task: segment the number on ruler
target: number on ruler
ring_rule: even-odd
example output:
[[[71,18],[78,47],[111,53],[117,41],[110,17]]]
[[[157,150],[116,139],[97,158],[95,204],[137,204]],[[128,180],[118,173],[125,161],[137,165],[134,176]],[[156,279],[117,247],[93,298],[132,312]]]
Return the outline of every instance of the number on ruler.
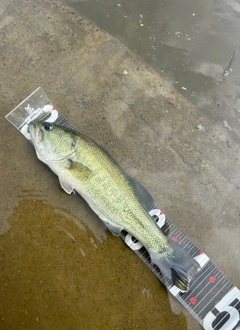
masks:
[[[205,317],[203,323],[204,329],[213,330],[231,330],[239,324],[240,318],[240,292],[235,286]]]

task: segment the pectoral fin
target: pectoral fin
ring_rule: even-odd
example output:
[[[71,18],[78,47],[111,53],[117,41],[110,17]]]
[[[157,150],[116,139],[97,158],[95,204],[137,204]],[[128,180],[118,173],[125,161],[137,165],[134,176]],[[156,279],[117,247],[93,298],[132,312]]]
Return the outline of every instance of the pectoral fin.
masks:
[[[76,161],[73,161],[69,159],[68,162],[67,166],[66,166],[71,175],[72,176],[76,179],[78,179],[82,181],[85,180],[89,179],[92,175],[92,171],[87,167],[80,163]]]
[[[84,181],[90,178],[92,174],[92,171],[87,167],[75,161],[68,159],[65,165],[66,170],[69,172],[71,179],[71,181],[74,182],[79,180],[80,181]],[[62,188],[65,192],[69,194],[74,193],[74,186],[73,184],[66,181],[62,178],[59,178],[60,184]]]

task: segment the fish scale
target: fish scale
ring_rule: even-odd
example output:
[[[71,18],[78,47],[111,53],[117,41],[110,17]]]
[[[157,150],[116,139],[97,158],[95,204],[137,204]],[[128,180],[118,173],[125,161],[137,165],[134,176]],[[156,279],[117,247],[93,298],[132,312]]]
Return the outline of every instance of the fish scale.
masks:
[[[81,194],[96,213],[104,221],[109,218],[114,223],[116,218],[120,219],[123,228],[131,232],[137,232],[143,229],[138,219],[146,216],[149,220],[149,216],[139,203],[133,191],[133,189],[129,184],[119,168],[108,158],[106,160],[106,155],[100,150],[94,147],[93,148],[94,153],[89,151],[93,149],[85,148],[89,152],[84,152],[77,154],[74,159],[79,161],[91,171],[92,175],[89,180],[94,182],[93,183],[85,181],[79,186],[77,179],[80,172],[76,170],[76,174],[73,178],[75,190]],[[150,230],[156,231],[155,225],[148,221]],[[139,228],[131,228],[132,219],[134,216],[134,224]],[[77,144],[76,147],[79,151],[82,146]],[[153,239],[152,239],[149,245],[156,244]],[[147,230],[143,230],[142,236],[144,236]],[[101,201],[98,204],[94,203],[95,200]],[[167,244],[164,236],[163,238],[163,243]],[[106,195],[110,197],[111,203],[109,203],[109,198],[106,198]],[[141,240],[146,241],[146,237]],[[82,141],[77,143],[81,145]],[[159,244],[159,240],[157,240],[157,244]],[[166,248],[162,247],[163,251]],[[150,236],[151,238],[155,236]]]
[[[165,236],[152,220],[137,196],[147,197],[146,191],[139,183],[133,184],[133,179],[127,176],[121,168],[105,150],[89,138],[85,136],[73,129],[68,128],[55,124],[36,120],[32,120],[28,125],[31,140],[36,152],[38,158],[47,165],[59,178],[61,186],[67,193],[78,192],[114,235],[119,236],[122,230],[126,230],[137,238],[146,248],[151,258],[152,263],[158,266],[166,277],[171,278],[172,282],[182,290],[187,291],[192,279],[200,268],[198,262],[176,244]],[[149,194],[149,200],[153,200]]]

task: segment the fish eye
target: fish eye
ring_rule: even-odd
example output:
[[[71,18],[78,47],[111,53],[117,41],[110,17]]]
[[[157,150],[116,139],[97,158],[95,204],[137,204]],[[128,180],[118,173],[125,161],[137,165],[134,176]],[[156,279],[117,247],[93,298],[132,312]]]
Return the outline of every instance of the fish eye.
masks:
[[[52,130],[53,126],[51,123],[48,123],[44,125],[44,129],[47,131],[48,131]]]

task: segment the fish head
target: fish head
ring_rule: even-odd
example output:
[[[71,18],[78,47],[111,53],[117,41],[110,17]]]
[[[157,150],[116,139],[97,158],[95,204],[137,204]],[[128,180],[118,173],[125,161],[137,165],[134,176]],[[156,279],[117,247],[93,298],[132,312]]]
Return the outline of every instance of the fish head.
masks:
[[[75,146],[76,142],[75,135],[73,132],[53,123],[37,121],[33,121],[28,125],[31,140],[36,151],[38,158],[47,164],[49,162],[56,162],[63,161],[75,154]]]

